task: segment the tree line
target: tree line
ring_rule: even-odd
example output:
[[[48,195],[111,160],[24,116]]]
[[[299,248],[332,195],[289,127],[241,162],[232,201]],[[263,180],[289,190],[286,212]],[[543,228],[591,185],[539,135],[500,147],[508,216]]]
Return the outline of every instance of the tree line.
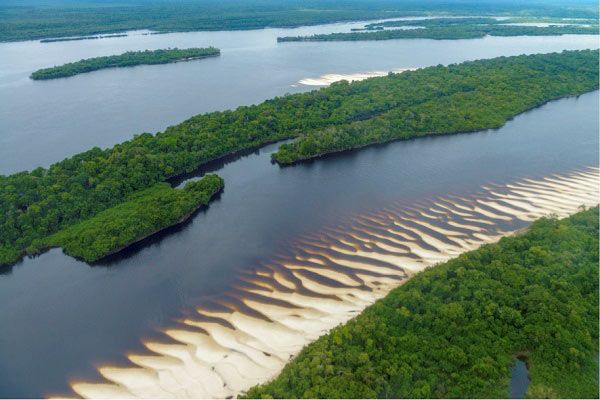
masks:
[[[531,380],[526,397],[531,398],[598,398],[598,244],[598,206],[562,220],[543,218],[534,223],[526,233],[501,239],[498,243],[485,246],[418,274],[347,323],[339,326],[303,349],[272,382],[250,389],[245,397],[252,398],[509,398],[510,368],[518,356],[526,359]]]
[[[298,144],[281,146],[277,156],[281,162],[315,154],[315,148],[333,149],[329,141],[320,141],[326,128],[332,127],[343,133],[354,122],[377,123],[398,121],[383,114],[396,109],[391,115],[403,115],[404,110],[416,107],[415,116],[406,120],[423,131],[428,126],[438,129],[423,112],[425,107],[433,107],[437,98],[465,99],[470,108],[456,110],[458,114],[475,120],[474,124],[499,120],[497,116],[479,113],[471,108],[471,92],[484,94],[483,101],[500,102],[497,107],[486,106],[488,111],[506,108],[511,113],[522,109],[525,99],[530,107],[558,97],[582,93],[598,87],[598,51],[586,50],[547,54],[515,56],[469,62],[446,67],[438,66],[351,83],[340,82],[319,90],[273,98],[257,105],[240,107],[234,110],[198,115],[154,135],[145,132],[130,140],[106,149],[94,148],[44,168],[0,177],[0,265],[14,263],[25,254],[37,253],[45,238],[123,202],[132,194],[174,177],[194,171],[204,163],[239,151],[256,148],[282,139],[299,138]],[[379,116],[383,122],[366,121]],[[460,107],[452,102],[451,107]]]
[[[139,65],[149,65],[170,63],[180,61],[184,61],[208,57],[219,56],[220,50],[213,47],[207,47],[209,48],[165,49],[138,51],[131,51],[118,55],[95,57],[48,68],[41,69],[34,72],[29,77],[34,80],[46,80],[73,76],[78,74],[85,73],[108,68],[123,67],[127,67]]]

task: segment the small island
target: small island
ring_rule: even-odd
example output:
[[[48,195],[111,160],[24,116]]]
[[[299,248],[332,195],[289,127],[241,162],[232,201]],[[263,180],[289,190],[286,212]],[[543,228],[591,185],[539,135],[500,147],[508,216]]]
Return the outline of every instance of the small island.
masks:
[[[187,61],[210,57],[220,56],[220,49],[212,47],[207,48],[171,49],[148,50],[142,51],[131,51],[119,55],[96,57],[62,65],[38,70],[32,73],[30,78],[34,80],[46,80],[73,76],[78,74],[85,73],[108,68],[123,67],[127,67],[139,65],[146,65],[163,64],[183,61]]]

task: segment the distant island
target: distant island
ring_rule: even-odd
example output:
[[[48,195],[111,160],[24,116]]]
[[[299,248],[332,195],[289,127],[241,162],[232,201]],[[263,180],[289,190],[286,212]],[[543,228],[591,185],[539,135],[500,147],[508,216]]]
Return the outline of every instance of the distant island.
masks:
[[[131,51],[119,55],[96,57],[62,65],[38,70],[32,73],[30,78],[34,80],[46,80],[73,76],[79,74],[85,73],[108,68],[123,67],[127,67],[139,65],[149,65],[170,63],[219,56],[221,51],[217,48],[209,47],[208,48],[170,49],[166,49],[138,51]]]
[[[40,40],[40,43],[47,43],[60,42],[71,41],[90,40],[97,39],[110,38],[125,37],[129,35],[125,34],[110,34],[112,35],[94,36],[82,36],[74,37],[54,38],[44,39]]]
[[[309,36],[278,37],[277,42],[332,41],[351,41],[374,40],[407,39],[423,39],[446,40],[471,39],[481,38],[487,36],[541,36],[552,35],[581,34],[598,35],[598,23],[594,20],[571,20],[563,21],[551,19],[548,23],[541,23],[548,26],[535,26],[536,22],[521,22],[524,20],[517,18],[501,20],[494,18],[433,18],[431,19],[396,20],[367,24],[362,28],[356,28],[349,32],[322,34],[316,34]]]

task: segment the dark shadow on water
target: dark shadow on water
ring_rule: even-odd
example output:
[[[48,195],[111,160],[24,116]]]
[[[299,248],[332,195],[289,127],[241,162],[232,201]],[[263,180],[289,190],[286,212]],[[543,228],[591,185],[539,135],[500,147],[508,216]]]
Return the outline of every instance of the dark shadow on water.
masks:
[[[296,161],[291,164],[279,165],[280,168],[290,168],[302,166],[311,168],[316,164],[334,159],[352,159],[357,157],[359,153],[366,149],[370,149],[376,152],[382,152],[389,148],[390,145],[397,143],[409,143],[416,142],[425,145],[430,141],[440,138],[446,138],[459,135],[472,135],[493,134],[500,131],[506,123],[499,128],[495,128],[440,134],[430,134],[408,138],[399,138],[381,142],[377,142],[354,148],[345,149],[323,154],[307,159]],[[534,110],[528,110],[516,116],[518,116],[532,112]],[[271,160],[271,164],[277,164],[275,160]],[[511,121],[512,119],[507,120],[507,122]]]
[[[0,276],[5,276],[12,274],[13,268],[17,265],[22,263],[22,260],[21,260],[16,263],[11,265],[5,266],[0,267]]]
[[[201,207],[195,211],[184,221],[166,228],[130,245],[114,254],[105,257],[93,263],[87,263],[91,267],[111,267],[119,262],[132,256],[140,252],[146,248],[154,245],[160,242],[166,237],[183,231],[192,224],[193,220],[198,216],[207,212],[211,204],[220,201],[224,189],[223,189],[215,195],[209,204],[209,205]]]
[[[103,258],[95,262],[86,264],[92,267],[109,267],[117,263],[138,253],[144,249],[158,243],[167,236],[180,232],[186,229],[198,215],[205,214],[212,203],[219,201],[224,190],[221,190],[211,201],[209,205],[196,210],[192,215],[183,222],[164,229],[148,237],[130,245],[118,252]],[[265,144],[258,147],[240,151],[205,163],[193,171],[168,179],[167,182],[173,187],[182,187],[187,181],[202,177],[205,173],[217,172],[229,164],[233,163],[241,159],[252,155],[258,156],[262,153],[275,150],[279,145],[293,141],[295,139],[286,139]],[[0,266],[0,276],[6,276],[12,274],[13,268],[18,266],[23,263],[25,259],[39,257],[45,253],[45,251],[40,254],[34,255],[26,255],[17,262],[7,266]]]
[[[252,148],[239,151],[204,163],[193,171],[176,176],[167,180],[173,187],[180,187],[188,180],[198,178],[207,173],[213,172],[217,172],[226,166],[248,156],[253,155],[257,156],[264,152],[268,152],[272,149],[275,150],[279,145],[293,141],[295,139],[286,139],[269,143],[268,143]]]
[[[527,391],[530,381],[528,374],[528,370],[527,361],[526,357],[522,356],[518,356],[515,363],[511,368],[510,393],[510,398],[515,399],[524,399]]]

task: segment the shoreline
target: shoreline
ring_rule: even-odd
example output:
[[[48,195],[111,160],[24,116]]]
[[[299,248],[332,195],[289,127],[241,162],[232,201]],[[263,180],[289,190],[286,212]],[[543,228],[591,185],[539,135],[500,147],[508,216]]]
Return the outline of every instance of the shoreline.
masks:
[[[289,24],[273,25],[266,25],[262,27],[240,27],[238,28],[228,27],[228,29],[215,28],[193,29],[195,30],[185,29],[180,30],[174,29],[155,31],[148,27],[135,27],[121,28],[113,30],[100,30],[80,34],[80,36],[40,36],[24,39],[4,40],[0,40],[0,43],[16,43],[34,41],[39,41],[45,39],[50,39],[75,38],[99,35],[108,35],[119,34],[134,31],[148,31],[147,35],[178,33],[213,32],[229,32],[252,31],[271,29],[293,29],[303,27],[323,26],[328,25],[349,23],[376,22],[406,18],[441,17],[461,17],[465,13],[439,12],[434,13],[428,12],[421,12],[415,11],[416,15],[409,15],[403,14],[390,17],[376,18],[345,18],[334,19],[328,22],[321,21],[312,23],[306,22]],[[387,11],[392,13],[395,11]]]
[[[476,129],[465,131],[445,133],[428,133],[408,138],[392,138],[388,140],[371,142],[348,148],[334,150],[317,154],[311,157],[298,159],[291,162],[280,162],[275,157],[276,152],[272,154],[272,158],[271,162],[275,163],[284,168],[304,163],[309,163],[318,160],[336,156],[336,155],[356,151],[369,147],[382,146],[394,142],[414,140],[423,138],[427,138],[475,133],[485,131],[496,131],[500,129],[509,122],[520,116],[543,106],[551,102],[563,99],[574,98],[593,92],[598,91],[600,86],[589,91],[573,95],[564,96],[553,98],[531,107],[505,120],[500,126],[496,127]]]
[[[100,263],[107,258],[115,256],[124,251],[139,243],[152,238],[152,237],[161,233],[169,229],[174,228],[187,222],[198,212],[209,208],[211,202],[219,197],[224,192],[224,187],[221,187],[218,191],[212,194],[208,200],[208,204],[199,204],[192,210],[173,223],[169,225],[164,226],[144,235],[134,239],[122,246],[107,253],[93,261],[86,261],[76,257],[70,256],[93,265]]]
[[[200,211],[204,210],[209,208],[211,202],[217,199],[224,192],[224,186],[221,186],[218,190],[211,194],[206,204],[200,202],[190,211],[171,224],[166,225],[139,236],[133,239],[121,246],[113,249],[99,257],[91,260],[87,260],[82,257],[70,254],[60,244],[44,246],[39,249],[37,249],[35,253],[31,253],[24,251],[16,262],[9,264],[0,264],[0,272],[4,268],[9,268],[19,263],[24,257],[37,257],[52,249],[57,248],[62,249],[63,253],[79,261],[84,262],[90,265],[96,265],[107,259],[118,255],[135,245],[145,241],[170,229],[175,228],[187,222]],[[59,232],[52,235],[59,234]]]
[[[217,308],[198,308],[183,314],[177,325],[161,329],[168,339],[141,340],[147,351],[127,354],[128,364],[99,366],[98,371],[104,378],[96,382],[71,381],[73,392],[85,398],[97,398],[108,394],[121,397],[178,397],[225,398],[242,394],[255,385],[271,380],[308,344],[338,325],[355,317],[364,309],[419,272],[508,235],[513,235],[534,220],[550,214],[567,215],[577,212],[580,204],[598,205],[599,168],[591,167],[560,175],[551,175],[534,179],[526,178],[499,185],[487,185],[477,192],[465,194],[461,197],[445,196],[432,198],[418,204],[396,204],[352,218],[346,228],[331,227],[299,237],[285,254],[276,254],[272,262],[263,264],[240,276],[226,300],[214,299]],[[176,377],[180,382],[176,385],[167,376]],[[509,218],[513,223],[509,226],[504,225]]]

